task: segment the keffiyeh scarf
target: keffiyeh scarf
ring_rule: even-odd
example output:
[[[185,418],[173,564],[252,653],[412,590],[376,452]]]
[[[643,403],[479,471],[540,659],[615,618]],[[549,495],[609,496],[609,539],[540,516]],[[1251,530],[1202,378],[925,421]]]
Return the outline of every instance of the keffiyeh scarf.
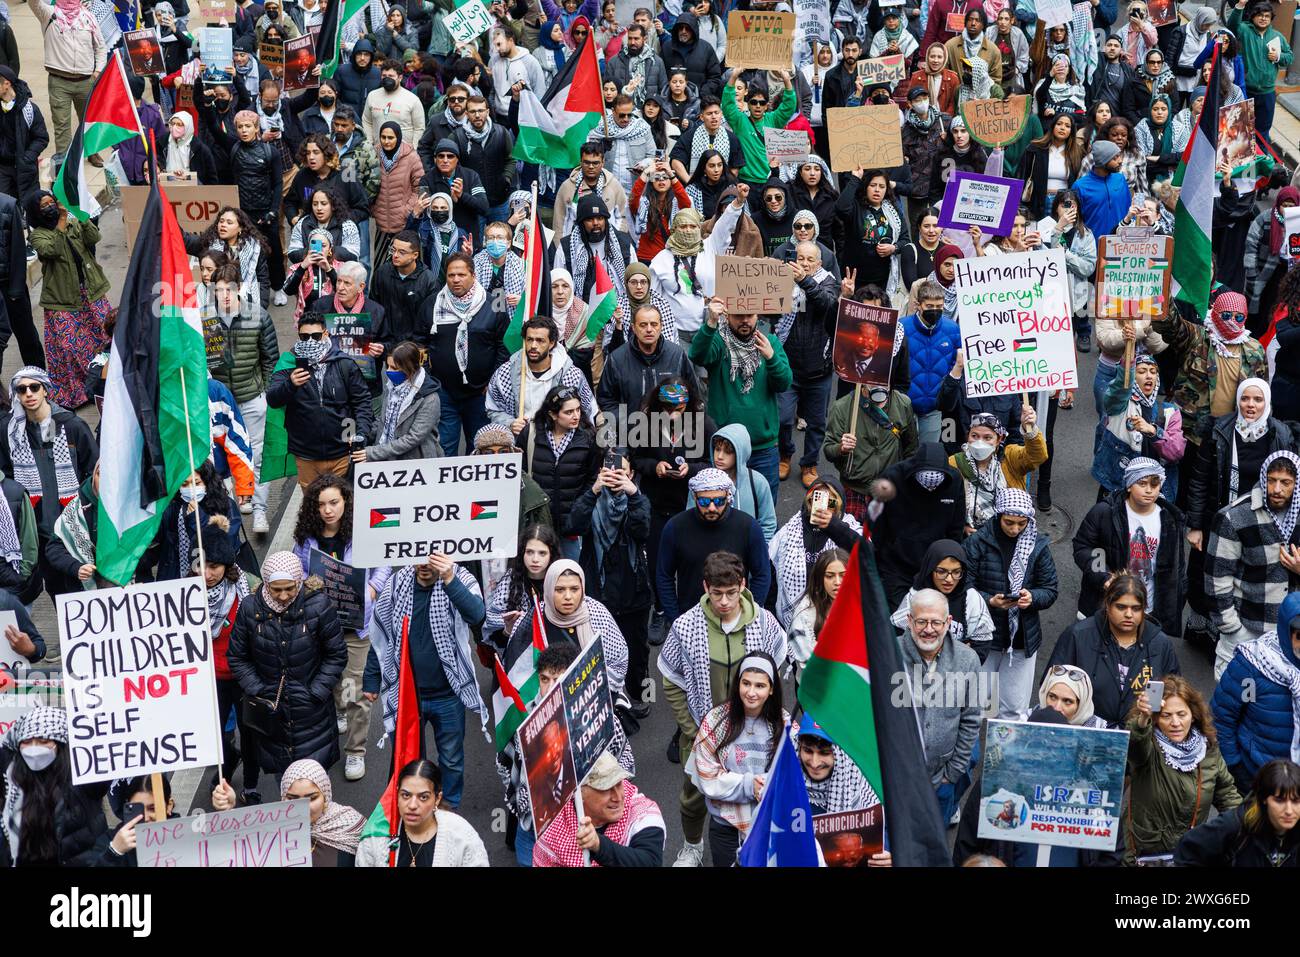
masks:
[[[764,360],[757,348],[755,338],[757,331],[747,340],[742,340],[736,337],[726,320],[719,323],[718,330],[728,354],[730,369],[730,381],[734,383],[738,377],[740,381],[739,390],[742,395],[749,393],[753,386],[755,374]]]
[[[577,843],[578,820],[574,801],[567,801],[559,817],[552,822],[535,845],[534,858],[535,866],[552,867],[584,867],[584,853]],[[637,833],[648,828],[666,828],[657,804],[643,794],[629,781],[621,782],[623,788],[624,808],[622,818],[600,831],[604,838],[616,844],[626,846]],[[596,868],[599,864],[592,858],[589,865]]]
[[[425,372],[422,367],[413,379],[409,377],[401,385],[393,386],[389,382],[390,393],[384,406],[384,418],[380,440],[380,444],[390,443],[395,437],[397,424],[403,413],[407,410],[425,380]]]
[[[720,127],[712,136],[714,141],[710,141],[710,133],[701,121],[695,127],[691,141],[690,159],[687,171],[689,175],[693,175],[703,154],[710,149],[715,150],[722,156],[724,163],[729,160],[730,140],[726,127]]]
[[[20,405],[16,404],[7,428],[13,477],[27,492],[35,507],[45,493],[28,433],[28,420]],[[50,402],[50,415],[37,425],[42,444],[50,444],[54,460],[57,494],[60,504],[66,505],[78,492],[80,485],[65,430],[56,423],[54,415],[64,409]],[[8,550],[0,542],[0,551]],[[33,377],[24,372],[21,377]]]
[[[587,293],[586,281],[592,254],[598,255],[611,279],[616,291],[622,291],[626,269],[626,265],[620,243],[614,233],[612,221],[607,221],[606,235],[600,247],[593,249],[582,234],[581,226],[574,229],[570,237],[567,259],[567,266],[574,280],[574,295],[581,297]]]
[[[214,587],[207,589],[207,597],[211,637],[216,640],[225,626],[227,617],[236,600],[247,598],[250,592],[245,576],[241,573],[236,581],[232,582],[224,578]]]
[[[1248,305],[1246,298],[1239,293],[1229,291],[1222,293],[1215,299],[1204,326],[1208,337],[1217,355],[1223,358],[1234,357],[1230,347],[1244,342],[1250,337],[1243,321],[1227,321],[1222,317],[1223,312],[1247,313]]]
[[[466,371],[468,363],[468,326],[486,302],[486,293],[482,286],[476,282],[469,293],[462,297],[455,296],[449,286],[445,286],[437,293],[433,310],[433,332],[438,326],[455,324],[457,328],[455,343],[455,355],[457,366],[461,372],[463,384],[467,384]]]
[[[1293,494],[1284,511],[1274,512],[1267,504],[1267,475],[1272,464],[1279,459],[1287,459],[1300,472],[1300,455],[1286,450],[1279,450],[1269,455],[1262,465],[1258,482],[1258,488],[1264,497],[1265,505],[1276,527],[1282,544],[1289,543],[1296,526],[1297,518],[1300,513],[1300,494]]]
[[[39,706],[14,723],[0,745],[13,752],[15,756],[6,772],[4,805],[0,813],[0,830],[8,842],[11,860],[17,863],[21,833],[21,817],[23,802],[23,791],[15,780],[14,769],[17,762],[23,760],[19,750],[20,742],[36,738],[43,738],[57,742],[66,747],[68,742],[67,713],[64,709]]]
[[[778,592],[776,608],[777,619],[787,630],[793,620],[795,608],[807,589],[808,571],[822,553],[838,546],[820,529],[815,529],[821,542],[809,542],[805,535],[806,512],[802,509],[785,523],[769,545],[769,552],[774,564],[778,581]],[[853,531],[861,533],[861,526],[852,514],[845,512],[839,518]]]
[[[709,647],[709,624],[702,606],[698,604],[679,616],[672,625],[660,652],[659,665],[664,677],[686,691],[688,706],[694,720],[700,723],[713,706],[712,692],[709,679],[712,658]],[[774,616],[756,615],[744,630],[744,646],[747,653],[764,651],[778,661],[783,661],[786,654],[785,634]],[[711,488],[720,487],[715,482]]]
[[[1258,639],[1241,643],[1237,647],[1245,659],[1267,679],[1290,690],[1293,712],[1300,715],[1300,670],[1284,655],[1280,642],[1289,640],[1289,635],[1280,635],[1276,632],[1269,632]],[[1300,762],[1300,722],[1293,721],[1293,732],[1290,750],[1291,761]]]
[[[296,781],[304,779],[311,781],[320,791],[324,799],[325,808],[319,818],[311,824],[310,833],[313,840],[339,851],[355,854],[365,821],[355,809],[333,802],[332,784],[323,767],[316,760],[304,759],[293,762],[283,773],[280,784],[281,801],[290,800],[289,789]]]
[[[1028,518],[1028,523],[1016,540],[1008,572],[1008,597],[1018,596],[1023,587],[1028,571],[1028,564],[1037,542],[1037,530],[1033,500],[1027,492],[1019,489],[1005,488],[996,494],[995,511],[997,515],[1011,515]],[[1019,608],[1013,606],[1008,611],[1009,636],[1014,639],[1019,627]]]
[[[831,773],[824,780],[815,782],[803,775],[810,803],[824,809],[824,813],[838,813],[869,808],[881,803],[874,790],[854,763],[840,747],[832,742],[832,747],[835,759]],[[791,721],[790,737],[797,749],[800,729],[799,722]]]
[[[1182,742],[1174,742],[1157,728],[1154,728],[1154,738],[1161,752],[1163,760],[1172,769],[1182,772],[1192,772],[1204,760],[1209,743],[1203,733],[1194,727]]]

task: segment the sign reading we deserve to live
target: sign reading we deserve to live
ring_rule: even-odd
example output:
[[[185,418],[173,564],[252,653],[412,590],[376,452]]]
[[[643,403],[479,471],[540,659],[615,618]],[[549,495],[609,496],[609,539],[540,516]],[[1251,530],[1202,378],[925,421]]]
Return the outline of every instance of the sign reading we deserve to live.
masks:
[[[727,66],[742,69],[783,70],[790,71],[793,65],[793,47],[796,29],[795,13],[779,12],[762,12],[733,10],[728,16],[726,62]]]
[[[967,396],[974,397],[1077,388],[1077,375],[1072,316],[1064,251],[1060,246],[1051,250],[955,260],[955,281],[958,297],[958,316],[964,352]]]
[[[792,308],[794,275],[789,264],[770,258],[756,258],[733,256],[717,256],[715,296],[723,300],[727,313],[746,314],[784,314]]]
[[[1174,237],[1152,235],[1148,239],[1109,235],[1100,238],[1096,277],[1097,299],[1097,314],[1099,318],[1131,318],[1160,317],[1165,311],[1171,288],[1171,266]]]
[[[78,784],[219,764],[222,756],[206,588],[201,577],[58,595],[56,602],[63,663],[73,783]]]
[[[266,868],[311,867],[310,800],[294,800],[197,814],[193,816],[137,825],[137,866],[152,868],[177,867],[204,868]]]
[[[357,464],[355,472],[355,497],[353,515],[353,565],[360,568],[423,563],[434,552],[463,561],[479,558],[508,558],[516,555],[523,454],[487,455]]]

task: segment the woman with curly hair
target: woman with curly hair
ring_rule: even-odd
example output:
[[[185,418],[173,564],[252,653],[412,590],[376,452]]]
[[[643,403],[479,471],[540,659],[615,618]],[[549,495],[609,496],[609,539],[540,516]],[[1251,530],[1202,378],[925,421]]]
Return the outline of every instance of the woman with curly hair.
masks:
[[[283,265],[272,257],[269,243],[248,215],[239,207],[227,206],[221,209],[212,225],[200,234],[187,233],[184,238],[187,253],[197,257],[210,250],[222,253],[239,266],[241,299],[250,303],[255,296],[264,310],[268,307],[272,290],[271,265],[274,261],[281,274],[276,289],[283,284]]]
[[[361,237],[356,224],[349,217],[349,212],[338,192],[330,186],[318,186],[311,190],[308,210],[295,224],[290,231],[288,257],[291,263],[300,263],[309,253],[307,238],[314,230],[325,230],[330,234],[337,259],[342,262],[360,260],[361,248]]]
[[[315,189],[322,186],[330,187],[340,199],[339,207],[346,210],[345,215],[351,218],[359,231],[361,222],[368,219],[370,202],[365,190],[356,177],[343,175],[338,148],[331,137],[321,133],[314,133],[305,137],[297,153],[298,172],[294,177],[284,198],[284,215],[291,225],[308,214]]]

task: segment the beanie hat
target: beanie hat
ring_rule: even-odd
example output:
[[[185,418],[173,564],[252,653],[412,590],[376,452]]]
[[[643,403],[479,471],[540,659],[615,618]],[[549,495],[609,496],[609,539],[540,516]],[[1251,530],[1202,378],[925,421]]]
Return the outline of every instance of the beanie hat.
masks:
[[[1120,148],[1108,140],[1099,139],[1094,142],[1091,153],[1095,168],[1104,166],[1120,153]]]

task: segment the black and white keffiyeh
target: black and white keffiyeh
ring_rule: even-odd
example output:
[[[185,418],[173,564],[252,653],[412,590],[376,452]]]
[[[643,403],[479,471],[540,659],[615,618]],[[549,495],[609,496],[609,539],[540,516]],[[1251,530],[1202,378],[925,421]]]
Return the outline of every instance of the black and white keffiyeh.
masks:
[[[238,578],[234,583],[223,577],[217,585],[207,590],[207,596],[211,634],[214,639],[218,637],[225,625],[227,617],[237,598],[241,601],[249,596],[250,590],[244,575],[241,571]]]
[[[15,404],[7,426],[10,456],[13,470],[12,478],[24,487],[35,505],[45,493],[27,430],[28,419],[20,404]],[[60,405],[50,402],[50,415],[38,424],[41,441],[52,445],[58,498],[64,504],[78,493],[80,483],[67,439],[66,430],[58,425],[55,419],[56,413],[64,411]],[[50,380],[44,370],[34,367],[27,367],[14,374],[12,381],[23,378],[41,381],[49,390]],[[9,549],[0,542],[0,546],[6,553]]]
[[[822,553],[838,547],[834,541],[826,537],[819,548],[807,548],[804,532],[805,512],[801,509],[780,528],[769,544],[769,556],[776,570],[778,587],[776,615],[783,628],[789,630],[793,620],[795,608],[807,589],[808,571]],[[861,525],[855,517],[846,512],[839,518],[855,532],[861,534]]]
[[[11,860],[17,861],[21,831],[21,815],[23,803],[23,791],[15,780],[14,769],[17,762],[23,760],[19,752],[21,742],[35,738],[42,738],[57,742],[66,747],[68,740],[67,712],[63,709],[39,706],[15,722],[4,739],[0,741],[0,747],[12,751],[15,756],[6,772],[4,805],[0,812],[0,830],[9,846]]]
[[[566,267],[573,278],[574,295],[580,298],[586,298],[588,294],[587,280],[589,268],[593,253],[601,260],[617,293],[624,292],[626,265],[621,247],[611,223],[607,226],[605,237],[600,247],[593,249],[583,235],[580,223],[571,233],[567,250]]]
[[[463,297],[457,297],[448,286],[444,286],[437,294],[433,309],[433,332],[438,326],[455,324],[457,328],[455,343],[455,356],[458,367],[462,374],[463,384],[467,384],[466,373],[469,352],[468,335],[469,324],[486,302],[486,291],[476,281],[469,293]]]
[[[691,137],[690,159],[687,170],[688,175],[693,175],[703,154],[710,149],[717,151],[725,162],[729,160],[730,138],[725,127],[720,127],[712,136],[713,140],[711,143],[709,132],[702,122],[696,124]]]
[[[1204,760],[1207,750],[1208,742],[1204,734],[1194,727],[1182,742],[1174,742],[1156,727],[1154,731],[1154,738],[1161,752],[1164,761],[1170,768],[1182,772],[1192,772]]]
[[[746,340],[738,339],[727,321],[719,322],[718,331],[728,352],[730,371],[729,379],[734,383],[739,378],[739,391],[742,395],[749,393],[753,386],[755,374],[764,360],[757,347],[756,339],[757,331]]]
[[[1011,515],[1028,518],[1028,523],[1016,540],[1008,572],[1008,588],[1006,594],[1009,598],[1017,597],[1023,588],[1028,571],[1028,564],[1037,542],[1037,532],[1034,503],[1029,494],[1025,490],[1005,488],[998,492],[995,502],[995,514],[1000,515]],[[1019,628],[1019,608],[1014,606],[1008,609],[1009,637],[1014,638]]]
[[[1286,507],[1279,512],[1268,509],[1283,544],[1289,543],[1297,522],[1297,517],[1300,513],[1300,494],[1293,494]],[[1280,450],[1268,455],[1261,468],[1258,485],[1267,509],[1267,475],[1272,464],[1279,459],[1288,459],[1299,473],[1300,471],[1300,455],[1286,450]]]
[[[815,782],[804,775],[809,802],[823,809],[825,813],[838,813],[870,808],[881,803],[874,790],[853,761],[838,745],[831,742],[835,758],[831,773],[824,780]],[[797,749],[800,733],[800,723],[792,720],[790,728],[791,739]]]
[[[1284,655],[1280,643],[1284,640],[1289,640],[1289,636],[1282,636],[1275,631],[1267,633],[1258,639],[1241,643],[1237,647],[1245,659],[1267,679],[1290,690],[1293,713],[1300,714],[1300,670]],[[1290,750],[1291,761],[1300,763],[1300,722],[1293,721],[1293,732]]]
[[[658,657],[658,667],[664,678],[686,691],[688,706],[693,719],[699,724],[714,705],[710,680],[711,657],[709,649],[709,623],[701,604],[697,604],[677,618],[672,625]],[[774,616],[762,609],[756,609],[755,618],[745,627],[744,644],[746,652],[766,651],[776,662],[784,661],[787,653],[785,633]]]
[[[425,370],[421,367],[414,378],[408,377],[402,384],[394,386],[389,382],[384,386],[390,390],[384,408],[384,415],[379,444],[385,444],[394,440],[397,423],[409,407],[425,380]]]

